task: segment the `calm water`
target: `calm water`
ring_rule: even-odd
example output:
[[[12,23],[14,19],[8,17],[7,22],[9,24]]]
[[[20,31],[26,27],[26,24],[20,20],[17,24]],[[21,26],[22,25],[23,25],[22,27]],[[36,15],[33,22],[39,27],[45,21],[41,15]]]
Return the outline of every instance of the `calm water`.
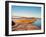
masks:
[[[41,19],[37,19],[37,21],[33,23],[33,25],[38,26],[40,29],[41,27]]]

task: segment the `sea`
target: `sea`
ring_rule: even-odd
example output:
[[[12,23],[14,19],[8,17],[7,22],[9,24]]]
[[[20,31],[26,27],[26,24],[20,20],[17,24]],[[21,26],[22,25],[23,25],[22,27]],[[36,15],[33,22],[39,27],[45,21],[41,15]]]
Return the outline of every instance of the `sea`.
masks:
[[[34,22],[33,25],[37,26],[37,27],[41,28],[41,19],[36,19],[38,20]]]

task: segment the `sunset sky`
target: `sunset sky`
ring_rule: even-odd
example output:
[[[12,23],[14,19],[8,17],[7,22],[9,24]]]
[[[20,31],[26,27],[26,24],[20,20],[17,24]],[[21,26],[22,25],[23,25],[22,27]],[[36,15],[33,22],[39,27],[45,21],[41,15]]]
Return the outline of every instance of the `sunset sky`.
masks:
[[[35,17],[40,18],[41,16],[41,7],[37,7],[31,6],[20,6],[12,5],[11,8],[12,16],[20,16],[24,17],[22,16],[27,17]]]

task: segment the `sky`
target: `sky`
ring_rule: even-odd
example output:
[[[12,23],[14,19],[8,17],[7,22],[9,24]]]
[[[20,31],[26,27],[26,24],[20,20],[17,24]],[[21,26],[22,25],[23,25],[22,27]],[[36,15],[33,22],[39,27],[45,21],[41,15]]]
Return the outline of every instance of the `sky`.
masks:
[[[12,5],[11,9],[12,15],[13,16],[17,16],[28,17],[35,17],[40,18],[41,16],[41,7],[29,6],[20,6]]]

